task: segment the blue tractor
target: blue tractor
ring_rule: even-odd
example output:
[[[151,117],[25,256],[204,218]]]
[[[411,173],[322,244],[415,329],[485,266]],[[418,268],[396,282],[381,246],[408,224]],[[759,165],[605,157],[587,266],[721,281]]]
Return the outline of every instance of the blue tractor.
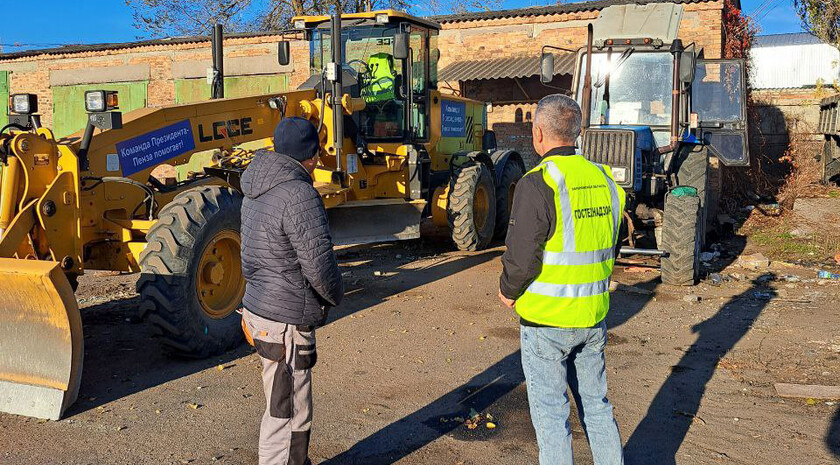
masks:
[[[654,3],[645,5],[632,4],[611,6],[604,9],[593,24],[589,24],[586,47],[576,51],[545,45],[541,59],[541,80],[548,84],[553,78],[555,52],[576,53],[577,61],[572,91],[583,111],[583,132],[579,148],[590,161],[610,166],[615,179],[628,193],[622,228],[622,254],[660,255],[662,282],[674,285],[694,285],[699,278],[700,256],[708,232],[715,226],[721,187],[720,166],[748,166],[749,162],[746,116],[744,62],[736,59],[703,59],[703,50],[676,37],[683,11],[682,5]]]

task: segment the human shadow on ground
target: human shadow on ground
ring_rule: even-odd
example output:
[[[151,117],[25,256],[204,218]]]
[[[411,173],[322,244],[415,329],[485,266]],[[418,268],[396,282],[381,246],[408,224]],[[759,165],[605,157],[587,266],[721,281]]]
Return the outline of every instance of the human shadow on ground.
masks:
[[[834,456],[840,459],[840,407],[838,407],[835,412],[826,435],[825,441],[828,451]]]
[[[671,372],[652,401],[645,416],[624,445],[627,465],[655,463],[661,465],[675,464],[677,453],[694,421],[701,421],[697,415],[708,384],[714,374],[719,363],[747,333],[760,314],[777,293],[765,284],[775,278],[775,274],[769,273],[752,281],[752,286],[745,291],[733,297],[719,309],[714,316],[693,326],[692,331],[698,335],[696,340],[687,350],[679,362],[671,367]]]
[[[218,356],[198,360],[169,357],[161,350],[146,324],[138,319],[139,297],[106,300],[106,296],[95,296],[96,303],[81,309],[85,351],[79,399],[67,412],[65,417],[69,417],[141,391],[223,364],[227,364],[253,353],[253,349],[244,343]],[[373,247],[354,247],[338,254],[364,260],[377,255],[376,264],[388,269],[388,276],[374,277],[370,267],[354,267],[341,263],[342,271],[365,277],[344,279],[357,283],[346,286],[351,293],[342,305],[332,310],[327,324],[380,303],[392,296],[436,281],[491,260],[502,253],[498,250],[489,250],[478,253],[462,254],[458,253],[441,255],[452,250],[443,245],[413,241],[408,243]],[[427,266],[414,268],[415,258],[439,257]],[[397,264],[391,259],[397,255],[406,256]],[[127,294],[123,288],[121,294]]]

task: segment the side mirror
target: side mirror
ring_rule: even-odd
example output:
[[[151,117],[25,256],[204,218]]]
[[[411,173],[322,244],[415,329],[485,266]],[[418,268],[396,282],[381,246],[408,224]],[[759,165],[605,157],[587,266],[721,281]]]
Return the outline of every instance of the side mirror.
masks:
[[[690,84],[694,81],[697,57],[694,50],[686,50],[682,52],[680,63],[679,77],[681,81],[686,84]]]
[[[289,65],[291,60],[290,49],[290,42],[285,40],[278,43],[278,62],[281,66],[285,66]]]
[[[540,61],[540,79],[543,84],[547,84],[551,82],[554,77],[554,55],[550,53],[542,53]]]
[[[397,33],[394,38],[393,45],[393,58],[400,60],[406,60],[409,56],[409,33]]]

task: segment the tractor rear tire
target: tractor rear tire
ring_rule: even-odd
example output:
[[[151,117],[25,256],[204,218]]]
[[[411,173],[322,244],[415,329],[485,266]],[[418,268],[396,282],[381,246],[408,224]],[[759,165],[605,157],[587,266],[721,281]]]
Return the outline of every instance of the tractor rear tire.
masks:
[[[510,218],[513,202],[515,186],[524,175],[524,170],[520,163],[513,160],[508,160],[503,169],[500,182],[496,189],[496,213],[495,238],[504,240],[506,235]]]
[[[475,251],[485,249],[491,242],[495,232],[496,210],[495,187],[491,170],[481,162],[471,162],[457,169],[450,180],[449,195],[447,213],[451,238],[459,250],[466,251]]]
[[[665,205],[662,230],[662,249],[668,254],[661,259],[661,277],[664,284],[683,286],[690,286],[695,284],[699,274],[700,235],[702,231],[700,208],[700,201],[698,197],[689,196],[677,197],[668,193],[665,200]]]
[[[147,245],[140,257],[141,276],[136,287],[141,298],[140,315],[147,321],[167,352],[173,355],[194,358],[202,358],[222,353],[240,344],[243,339],[239,315],[234,311],[240,307],[244,290],[240,254],[240,216],[242,195],[230,188],[219,186],[201,186],[182,193],[160,211],[158,220],[147,234]]]

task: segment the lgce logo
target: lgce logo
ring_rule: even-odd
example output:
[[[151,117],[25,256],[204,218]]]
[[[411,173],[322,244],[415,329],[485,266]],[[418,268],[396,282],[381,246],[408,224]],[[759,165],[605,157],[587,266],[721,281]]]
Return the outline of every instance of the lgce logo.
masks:
[[[251,127],[252,117],[245,117],[245,118],[214,122],[212,124],[212,134],[205,136],[205,129],[203,124],[199,124],[198,128],[199,138],[199,142],[206,142],[239,136],[252,134],[253,130]]]

